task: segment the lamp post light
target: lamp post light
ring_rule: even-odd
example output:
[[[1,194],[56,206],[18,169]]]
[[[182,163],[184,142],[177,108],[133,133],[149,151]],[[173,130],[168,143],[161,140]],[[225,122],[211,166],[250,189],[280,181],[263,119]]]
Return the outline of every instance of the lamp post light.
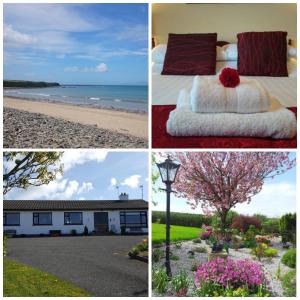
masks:
[[[167,274],[170,279],[172,276],[170,262],[170,195],[172,191],[171,186],[175,181],[177,173],[181,164],[179,164],[174,163],[171,159],[169,155],[168,157],[165,161],[161,163],[157,163],[157,166],[159,170],[162,182],[165,183],[166,187],[165,191],[166,191],[167,196],[166,209],[166,260],[165,265]]]

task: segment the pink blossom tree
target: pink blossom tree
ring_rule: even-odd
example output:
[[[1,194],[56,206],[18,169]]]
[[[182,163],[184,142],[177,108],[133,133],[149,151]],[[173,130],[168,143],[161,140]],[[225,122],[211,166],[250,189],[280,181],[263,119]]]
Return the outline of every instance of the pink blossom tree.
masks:
[[[199,204],[205,213],[218,213],[221,223],[221,230],[224,231],[226,226],[226,220],[229,210],[234,207],[239,203],[250,203],[253,196],[260,192],[264,183],[265,179],[274,177],[281,174],[294,167],[296,163],[296,159],[290,158],[290,154],[286,152],[178,152],[172,155],[173,159],[177,160],[181,165],[176,181],[173,186],[173,189],[178,192],[179,197],[186,198],[191,207],[195,209]]]

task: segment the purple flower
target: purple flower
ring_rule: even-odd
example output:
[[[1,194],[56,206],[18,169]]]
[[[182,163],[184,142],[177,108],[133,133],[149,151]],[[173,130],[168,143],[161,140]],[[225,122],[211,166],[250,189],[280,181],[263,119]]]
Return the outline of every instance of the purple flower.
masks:
[[[246,285],[250,288],[255,288],[263,284],[267,284],[266,278],[260,265],[257,263],[250,260],[234,260],[230,259],[216,258],[215,260],[205,263],[199,266],[195,274],[195,284],[199,289],[202,283],[209,281],[213,282],[213,283],[222,285],[224,287],[229,286],[235,288],[242,287]]]

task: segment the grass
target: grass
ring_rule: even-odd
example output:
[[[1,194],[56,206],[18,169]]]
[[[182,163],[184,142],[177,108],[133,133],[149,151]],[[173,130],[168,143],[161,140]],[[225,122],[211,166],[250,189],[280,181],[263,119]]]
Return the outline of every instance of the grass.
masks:
[[[4,297],[45,297],[49,296],[54,297],[82,297],[91,296],[86,291],[71,284],[62,280],[55,276],[37,269],[31,267],[6,258],[4,258]]]
[[[175,242],[179,241],[188,240],[194,239],[199,237],[199,233],[203,230],[201,228],[191,227],[179,226],[175,225],[171,225],[171,232],[170,236],[171,242]],[[166,233],[165,224],[159,224],[153,223],[152,226],[152,243],[157,245],[165,242],[165,237]]]
[[[296,297],[296,270],[292,270],[284,275],[282,279],[282,284],[284,291],[284,296],[289,297]]]

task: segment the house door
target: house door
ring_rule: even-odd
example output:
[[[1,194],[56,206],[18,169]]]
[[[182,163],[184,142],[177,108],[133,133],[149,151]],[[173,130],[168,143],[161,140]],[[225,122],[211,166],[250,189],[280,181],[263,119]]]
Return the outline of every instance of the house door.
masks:
[[[105,233],[108,232],[108,212],[95,212],[94,215],[94,228],[95,232],[101,233]]]

